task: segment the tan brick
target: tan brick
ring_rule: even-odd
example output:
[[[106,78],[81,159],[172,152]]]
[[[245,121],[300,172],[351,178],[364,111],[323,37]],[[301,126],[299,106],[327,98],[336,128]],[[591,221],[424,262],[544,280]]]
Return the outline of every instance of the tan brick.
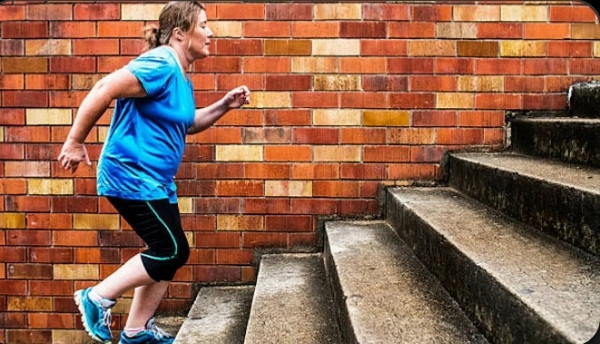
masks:
[[[314,91],[344,91],[361,90],[361,77],[358,75],[314,75]]]
[[[193,213],[193,199],[189,197],[179,197],[178,200],[178,204],[180,212],[180,213],[185,214],[189,214]]]
[[[38,57],[3,57],[1,63],[2,61],[2,69],[1,69],[3,73],[48,73],[48,58]]]
[[[8,229],[10,228],[14,229],[19,228],[26,228],[25,219],[25,214],[21,213],[10,213],[6,212],[4,213],[0,213],[0,228],[4,229]]]
[[[336,126],[357,126],[361,124],[361,114],[360,110],[356,109],[319,109],[317,110],[313,110],[313,119],[312,121],[313,125]]]
[[[109,127],[105,126],[101,126],[97,128],[98,132],[98,142],[101,143],[105,142],[109,131]]]
[[[338,59],[331,57],[295,57],[291,59],[291,71],[294,73],[329,73],[338,72]]]
[[[136,4],[121,4],[121,20],[158,20],[160,13],[164,6],[164,4]]]
[[[436,103],[438,109],[465,108],[472,108],[474,105],[474,95],[470,93],[436,93]]]
[[[72,88],[76,90],[89,90],[105,75],[101,74],[73,74],[72,77]]]
[[[69,55],[72,53],[71,40],[65,39],[50,39],[46,40],[26,40],[25,51],[25,55],[41,56],[48,55]]]
[[[456,56],[456,45],[454,41],[448,40],[417,40],[415,41],[409,41],[408,50],[408,56]]]
[[[502,92],[504,89],[504,78],[501,76],[458,76],[458,91],[479,91]]]
[[[306,55],[311,55],[312,45],[310,40],[302,40],[299,39],[295,40],[265,40],[265,55],[293,55],[297,56]]]
[[[83,229],[106,230],[115,230],[119,229],[119,222],[120,218],[118,214],[73,214],[74,228],[77,229]]]
[[[242,37],[243,29],[241,21],[216,21],[209,23],[209,27],[213,32],[215,37]]]
[[[409,126],[409,111],[382,110],[365,110],[362,115],[363,125],[366,126]]]
[[[4,142],[4,127],[0,127],[0,142]]]
[[[457,5],[453,7],[453,17],[454,21],[466,21],[470,22],[491,21],[500,21],[500,7],[491,5]]]
[[[461,23],[461,22],[456,23],[450,22],[444,22],[440,23],[436,23],[436,38],[453,38],[462,39],[473,38],[477,38],[477,24],[470,22]]]
[[[112,309],[112,313],[115,314],[128,314],[131,307],[132,302],[132,298],[119,298],[116,304]]]
[[[396,144],[412,144],[416,145],[429,144],[435,144],[435,129],[429,128],[393,128],[389,130],[389,143]]]
[[[325,20],[348,19],[362,19],[362,4],[335,3],[333,4],[318,4],[314,5],[314,20]]]
[[[26,109],[26,125],[68,125],[72,124],[72,109],[46,108],[40,109]]]
[[[502,41],[500,47],[500,55],[503,56],[546,56],[546,43],[542,41],[533,41],[509,40],[507,41]]]
[[[539,21],[543,22],[548,21],[548,6],[538,6],[516,5],[503,5],[500,10],[501,12],[501,21],[520,22],[524,22]]]
[[[73,179],[27,179],[28,190],[29,194],[36,195],[58,195],[73,194],[74,187],[73,186]]]
[[[571,26],[571,39],[600,39],[600,25],[596,24],[587,23],[583,24],[577,23],[573,23]]]
[[[216,161],[263,161],[263,150],[262,146],[258,145],[217,145],[216,148]]]
[[[99,277],[99,270],[98,265],[90,264],[54,264],[54,273],[53,278],[56,280],[97,280]]]
[[[50,177],[50,162],[46,161],[5,161],[5,176],[14,177]]]
[[[250,103],[247,107],[262,108],[291,108],[291,96],[289,92],[253,92],[250,98]]]
[[[313,56],[356,56],[360,55],[360,39],[316,39],[312,41],[313,43]]]
[[[59,344],[85,343],[89,341],[89,335],[83,330],[52,330],[52,343]]]
[[[217,230],[249,231],[260,231],[264,230],[264,216],[246,215],[217,215]]]
[[[312,197],[312,181],[286,181],[288,180],[280,181],[274,180],[270,180],[265,182],[265,196],[270,197]]]
[[[192,248],[196,247],[195,244],[195,242],[194,233],[189,231],[185,231],[184,233],[189,246]]]
[[[7,311],[37,311],[41,312],[46,311],[52,311],[52,298],[48,297],[34,297],[30,296],[22,297],[10,297],[9,295],[7,302]]]
[[[499,50],[499,46],[497,42],[485,41],[457,41],[457,55],[460,56],[491,57],[497,57]]]
[[[600,57],[600,42],[594,42],[594,57]]]
[[[361,148],[357,146],[341,146],[338,145],[334,146],[314,146],[314,161],[330,161],[334,162],[337,161],[341,162],[350,161],[361,161]]]

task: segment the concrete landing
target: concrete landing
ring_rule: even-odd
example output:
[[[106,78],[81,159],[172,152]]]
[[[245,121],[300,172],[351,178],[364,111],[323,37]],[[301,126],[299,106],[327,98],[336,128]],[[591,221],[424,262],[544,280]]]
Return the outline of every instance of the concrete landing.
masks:
[[[329,274],[333,280],[334,290],[341,313],[344,343],[419,343],[487,343],[486,339],[479,333],[457,304],[419,261],[409,248],[398,237],[386,222],[330,222],[326,224],[326,249],[325,257]]]

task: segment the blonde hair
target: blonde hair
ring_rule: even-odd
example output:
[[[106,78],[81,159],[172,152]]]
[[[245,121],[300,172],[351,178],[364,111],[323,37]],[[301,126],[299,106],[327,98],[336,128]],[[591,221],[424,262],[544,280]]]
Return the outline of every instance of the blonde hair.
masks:
[[[150,50],[158,46],[168,44],[173,31],[176,27],[185,32],[189,32],[194,26],[201,12],[205,10],[205,6],[198,1],[171,1],[163,8],[159,16],[159,23],[158,28],[155,24],[147,25],[144,29],[144,36]]]

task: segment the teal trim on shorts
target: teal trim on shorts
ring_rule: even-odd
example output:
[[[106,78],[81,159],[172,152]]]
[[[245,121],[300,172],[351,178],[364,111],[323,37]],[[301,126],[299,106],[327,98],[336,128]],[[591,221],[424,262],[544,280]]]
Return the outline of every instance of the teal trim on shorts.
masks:
[[[168,257],[157,257],[142,253],[141,255],[151,259],[163,261],[166,260],[170,260],[176,258],[178,251],[178,247],[177,242],[167,224],[163,221],[155,210],[152,206],[147,200],[146,203],[151,210],[157,218],[162,224],[165,228],[169,234],[173,242],[174,246],[174,252],[172,256]]]

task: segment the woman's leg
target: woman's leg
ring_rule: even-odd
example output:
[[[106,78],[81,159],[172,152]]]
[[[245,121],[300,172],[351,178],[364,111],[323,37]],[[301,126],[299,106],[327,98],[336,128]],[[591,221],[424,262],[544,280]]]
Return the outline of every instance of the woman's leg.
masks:
[[[147,322],[154,314],[169,285],[169,281],[162,281],[160,282],[155,282],[135,288],[133,300],[131,306],[125,327],[127,329],[129,329],[145,327]]]
[[[94,287],[93,289],[95,293],[104,298],[115,300],[128,291],[137,287],[157,283],[148,274],[142,262],[141,255],[138,254],[133,257],[117,270]]]

